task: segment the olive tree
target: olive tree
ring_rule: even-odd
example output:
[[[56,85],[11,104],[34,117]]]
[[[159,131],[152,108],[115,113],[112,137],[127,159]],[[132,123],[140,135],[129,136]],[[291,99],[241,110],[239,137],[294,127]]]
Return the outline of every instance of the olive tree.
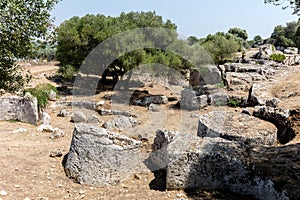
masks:
[[[59,0],[0,0],[0,11],[1,13],[0,20],[0,89],[13,92],[21,88],[29,78],[23,76],[19,68],[15,63],[16,59],[26,57],[30,52],[31,38],[44,38],[51,25],[50,12]]]

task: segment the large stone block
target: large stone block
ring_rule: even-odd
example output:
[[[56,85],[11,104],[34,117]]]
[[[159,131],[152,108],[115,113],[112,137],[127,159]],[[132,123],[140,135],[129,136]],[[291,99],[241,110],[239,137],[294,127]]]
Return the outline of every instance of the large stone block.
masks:
[[[24,97],[13,96],[9,97],[4,97],[0,98],[0,120],[18,120],[27,123],[35,125],[37,125],[39,119],[38,112],[37,99],[28,94]]]
[[[274,145],[277,141],[277,128],[271,123],[242,113],[238,113],[227,111],[214,111],[200,116],[197,135],[201,137],[220,137],[228,140],[237,141],[244,144],[257,145],[263,144],[264,145]]]
[[[252,151],[244,147],[238,143],[218,138],[203,138],[193,135],[180,133],[175,136],[173,141],[168,145],[167,150],[169,161],[166,176],[166,186],[168,190],[188,189],[199,190],[220,190],[229,191],[245,195],[250,195],[257,199],[269,199],[286,200],[292,197],[291,199],[299,199],[299,193],[295,192],[298,178],[292,178],[293,174],[299,175],[299,166],[297,165],[292,169],[293,173],[285,173],[279,171],[276,167],[283,169],[289,165],[289,162],[296,163],[291,160],[299,160],[298,156],[292,158],[297,151],[290,149],[292,153],[288,153],[289,147],[278,148],[274,147],[266,148],[260,151],[259,149]],[[284,152],[283,156],[284,158],[281,164],[277,158],[278,163],[272,161],[272,156],[281,155],[280,152]],[[281,183],[277,177],[284,178]],[[276,169],[268,171],[272,166]],[[262,157],[261,161],[258,157]]]
[[[132,139],[112,132],[110,132],[105,129],[81,123],[82,124],[76,124],[75,127],[71,144],[70,150],[65,159],[64,166],[65,172],[68,177],[79,183],[84,184],[102,187],[110,186],[126,180],[131,177],[132,174],[136,172],[141,172],[141,170],[144,166],[140,158],[140,152],[141,142]]]

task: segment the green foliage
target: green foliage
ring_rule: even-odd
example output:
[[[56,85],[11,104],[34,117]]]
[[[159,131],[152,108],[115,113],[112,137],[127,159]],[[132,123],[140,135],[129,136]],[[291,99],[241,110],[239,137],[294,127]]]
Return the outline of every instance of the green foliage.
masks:
[[[239,107],[241,103],[241,101],[236,99],[229,99],[228,103],[226,104],[230,107]]]
[[[23,93],[25,94],[27,92],[31,93],[31,95],[37,98],[38,104],[39,109],[43,109],[46,108],[47,105],[49,100],[49,95],[51,91],[51,90],[57,93],[58,93],[57,88],[54,86],[50,84],[40,84],[35,87],[36,88],[31,88],[25,89]]]
[[[264,3],[271,3],[277,6],[281,5],[283,9],[285,9],[289,8],[293,9],[293,14],[295,14],[300,15],[300,0],[290,0],[286,1],[278,0],[264,0]]]
[[[241,39],[245,41],[248,39],[248,35],[246,31],[246,30],[241,29],[236,27],[232,28],[230,28],[228,32],[228,33],[232,34]]]
[[[16,123],[21,121],[17,119],[11,119],[9,120],[8,121],[8,122],[12,123]]]
[[[63,67],[61,67],[59,68],[58,75],[64,79],[69,80],[73,80],[73,78],[74,78],[76,74],[76,70],[75,67],[74,67],[71,65],[67,65]]]
[[[214,86],[217,88],[224,88],[224,86],[225,88],[224,83],[218,83]]]
[[[270,59],[277,62],[281,62],[285,60],[286,58],[287,57],[283,54],[272,54],[270,57]]]
[[[25,57],[29,54],[30,48],[30,38],[38,38],[44,36],[49,28],[50,20],[50,11],[59,0],[45,0],[41,1],[33,0],[2,0],[0,3],[0,11],[1,15],[0,24],[0,77],[1,81],[0,88],[12,92],[21,88],[26,82],[29,77],[23,78],[22,73],[15,64],[16,59]]]
[[[156,15],[155,12],[132,12],[120,14],[118,17],[107,17],[103,15],[87,15],[82,18],[74,17],[62,23],[57,31],[58,36],[57,57],[62,66],[60,71],[63,76],[71,78],[74,71],[80,68],[87,55],[98,45],[102,42],[108,39],[114,39],[113,44],[111,48],[107,48],[105,54],[111,57],[118,58],[112,62],[108,68],[103,74],[103,81],[108,74],[112,74],[115,81],[117,77],[124,74],[129,70],[141,64],[150,63],[158,63],[166,65],[178,70],[190,68],[191,64],[183,58],[179,57],[176,53],[172,53],[174,49],[178,50],[185,55],[191,51],[191,47],[186,42],[177,39],[176,25],[169,20],[163,21],[161,16]],[[150,27],[163,28],[158,30],[145,32],[150,37],[146,39],[140,36],[138,37],[130,32],[122,38],[120,36],[116,41],[115,35],[125,31],[145,27]],[[133,37],[136,44],[141,44],[135,50],[131,50],[126,53],[119,55],[119,51],[130,47],[125,45],[132,40]],[[89,63],[88,66],[94,69],[82,69],[87,73],[91,73],[99,67],[97,63]],[[150,46],[157,46],[162,49],[139,48],[146,44]],[[202,61],[196,63],[200,65]],[[199,54],[196,58],[199,60]],[[93,61],[85,61],[85,63]]]
[[[117,17],[107,17],[103,15],[87,15],[81,18],[77,17],[74,17],[62,23],[59,27],[57,31],[58,36],[57,40],[58,44],[57,49],[57,58],[60,62],[62,66],[71,65],[78,69],[88,54],[99,44],[105,40],[119,33],[136,28],[155,27],[167,28],[175,31],[177,26],[168,20],[164,22],[161,16],[156,15],[155,12],[131,12],[126,14],[124,12]],[[128,54],[135,63],[143,56],[143,53],[136,53]],[[155,34],[154,37],[161,45],[169,46],[170,41],[162,40],[165,38],[155,38]],[[108,55],[117,52],[119,49],[110,49],[114,52],[107,52]],[[121,46],[123,41],[116,41],[116,43],[120,43]],[[123,64],[119,62],[118,65]]]
[[[298,26],[296,22],[289,22],[291,23],[287,23],[286,26],[279,25],[275,27],[270,39],[271,39],[270,42],[276,46],[289,47],[295,46],[297,43],[298,37],[296,36],[297,28]]]
[[[235,52],[236,53],[241,47],[241,45],[239,39],[235,36],[231,34],[227,34],[220,32],[219,32],[214,35],[208,35],[205,40],[201,43],[205,49],[209,52],[212,58],[216,64],[223,64],[227,59],[231,59]]]

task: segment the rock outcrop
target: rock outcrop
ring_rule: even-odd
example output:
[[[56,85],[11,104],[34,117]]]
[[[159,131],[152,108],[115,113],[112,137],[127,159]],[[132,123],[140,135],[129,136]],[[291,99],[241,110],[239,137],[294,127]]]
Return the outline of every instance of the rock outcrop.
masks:
[[[82,124],[76,124],[75,127],[71,144],[70,150],[65,158],[64,165],[65,172],[68,177],[79,183],[84,184],[102,187],[110,186],[126,180],[131,177],[132,174],[137,171],[141,171],[143,165],[139,158],[140,152],[141,142],[129,138],[112,132],[110,132],[105,129],[81,123]]]
[[[235,141],[243,144],[256,145],[274,145],[277,141],[277,128],[271,123],[258,119],[258,118],[241,113],[237,113],[228,111],[214,111],[200,116],[197,135],[201,137],[220,137],[228,140]]]
[[[29,93],[22,97],[13,96],[9,97],[1,97],[0,100],[0,120],[16,120],[35,125],[37,125],[39,118],[38,111],[37,100],[34,96],[33,98]]]

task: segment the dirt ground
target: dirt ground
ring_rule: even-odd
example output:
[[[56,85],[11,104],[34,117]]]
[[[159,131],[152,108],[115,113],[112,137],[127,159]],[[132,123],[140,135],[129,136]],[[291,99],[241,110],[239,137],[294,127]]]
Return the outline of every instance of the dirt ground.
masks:
[[[99,188],[81,185],[74,182],[66,177],[62,165],[63,156],[68,152],[70,146],[74,124],[70,122],[70,117],[56,117],[61,108],[51,106],[51,103],[46,111],[51,115],[51,126],[64,130],[66,136],[56,139],[49,139],[50,133],[42,132],[37,132],[37,127],[19,122],[8,122],[0,121],[0,200],[13,199],[11,200],[35,199],[39,200],[54,199],[126,199],[130,200],[135,199],[153,199],[157,200],[164,199],[232,199],[238,198],[228,195],[224,196],[217,192],[208,192],[198,193],[196,197],[189,194],[183,191],[160,191],[161,187],[155,180],[153,173],[143,174],[137,174],[127,181],[109,188]],[[169,109],[175,102],[163,106],[166,112],[164,115],[167,120],[161,125],[168,129],[186,131],[196,131],[198,126],[197,118],[190,117],[194,115],[208,112],[214,108],[208,108],[199,112],[182,113],[179,109]],[[282,82],[276,82],[277,95],[283,95],[286,90],[299,92],[300,68],[293,67],[289,73],[281,77]],[[57,67],[53,65],[44,67],[40,66],[27,68],[36,76],[29,85],[33,86],[39,83],[49,82],[55,85],[56,84],[45,78],[44,72],[49,74],[54,73]],[[146,108],[134,106],[129,107],[134,113],[138,113],[140,119],[145,122],[140,125],[148,125],[153,116],[149,115]],[[143,88],[149,90],[151,94],[165,94],[168,96],[172,96],[171,92],[163,87],[147,87]],[[62,157],[49,157],[50,151],[60,149],[63,153]],[[98,101],[104,97],[109,92],[100,94],[94,98]],[[16,133],[12,132],[21,128],[25,128],[26,132]],[[292,105],[288,99],[287,102],[281,102],[284,106]],[[287,80],[291,82],[288,89],[284,89]],[[293,106],[300,105],[296,98],[293,101]],[[61,96],[60,99],[71,99],[71,96]],[[149,124],[153,125],[162,126],[154,121]],[[183,126],[177,126],[186,121],[190,122]],[[240,108],[231,108],[240,113]],[[108,99],[105,105],[109,107],[110,102]],[[106,120],[105,117],[100,120]]]

